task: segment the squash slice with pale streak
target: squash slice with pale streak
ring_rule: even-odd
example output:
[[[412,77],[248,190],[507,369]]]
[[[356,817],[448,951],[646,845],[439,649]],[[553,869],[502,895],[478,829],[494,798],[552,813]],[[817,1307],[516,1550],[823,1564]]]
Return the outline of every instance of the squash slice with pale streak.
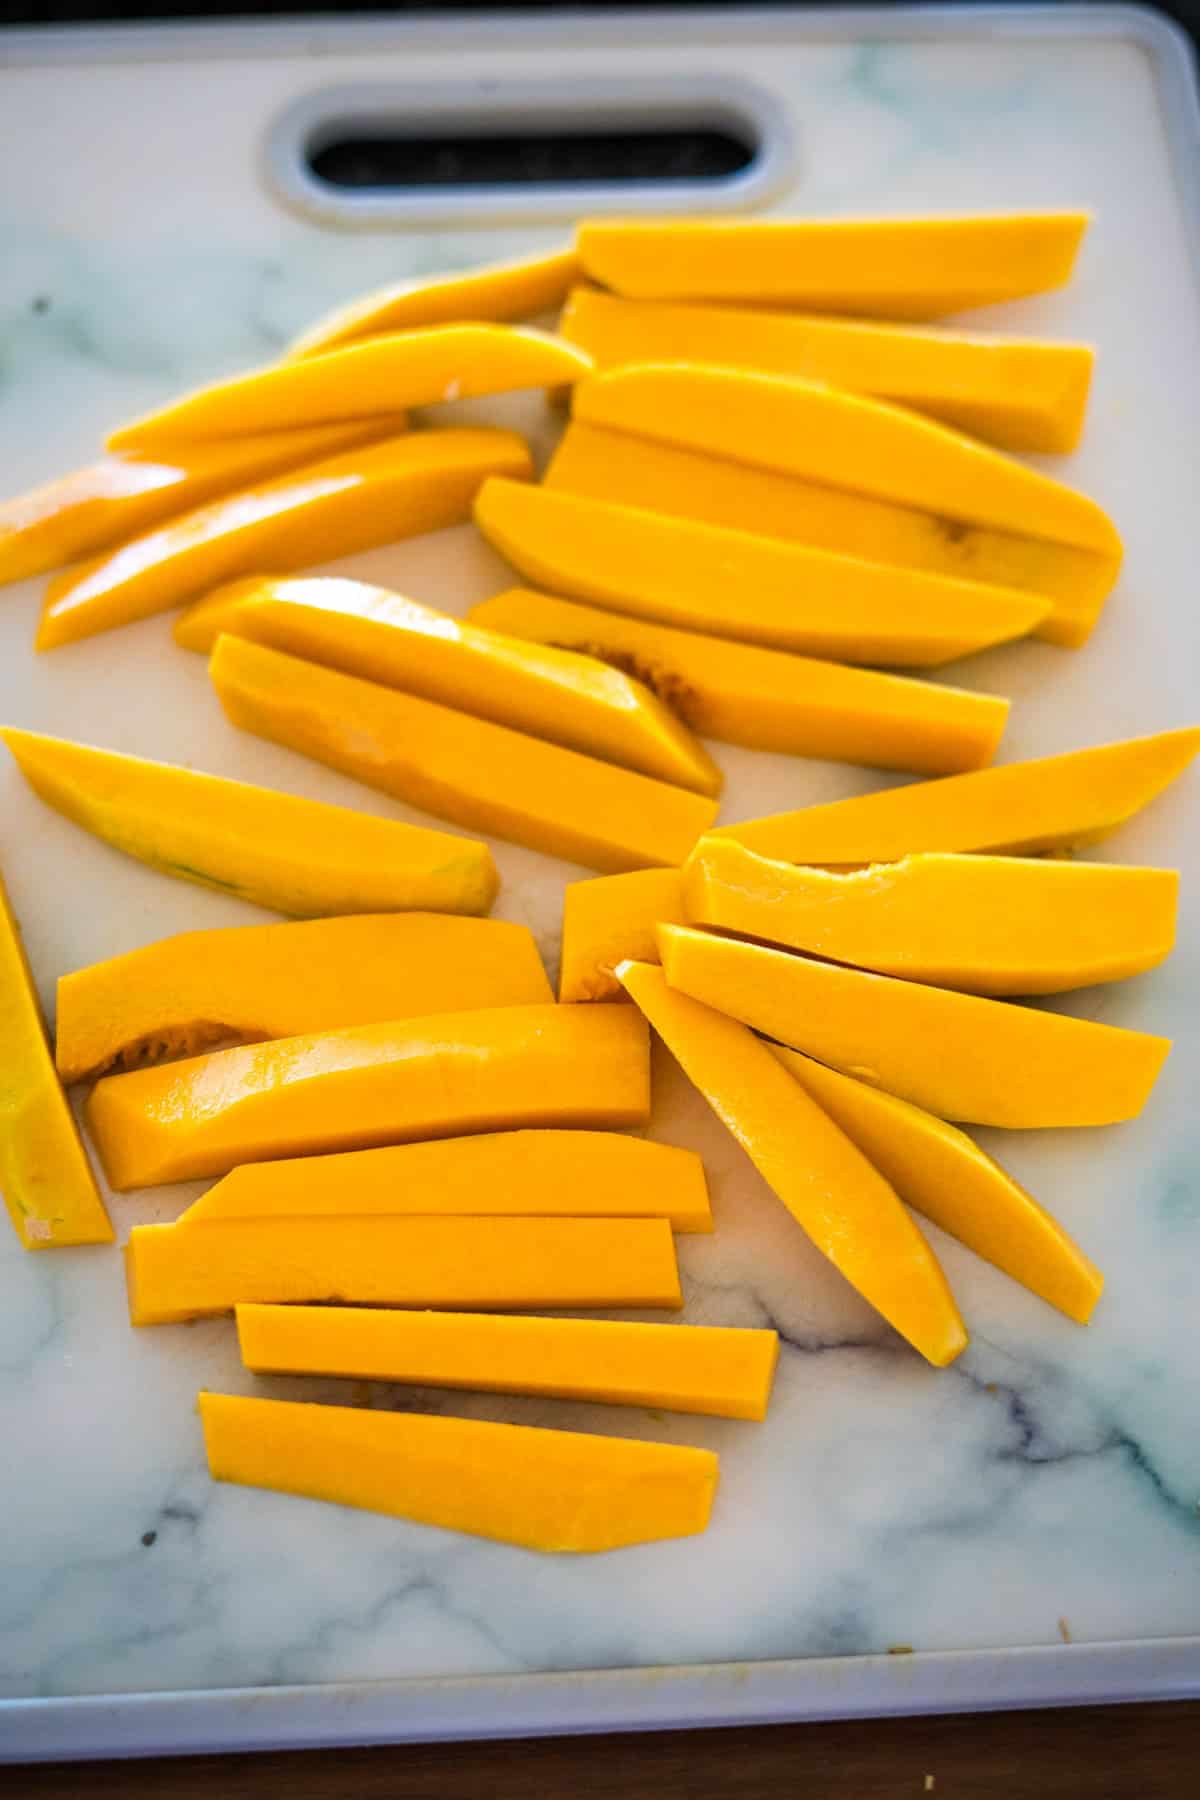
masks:
[[[129,1069],[199,1052],[222,1041],[258,1041],[444,1011],[549,1002],[553,997],[532,934],[525,926],[504,921],[429,913],[391,913],[189,932],[170,937],[60,977],[56,992],[56,1060],[59,1076],[67,1084],[95,1077],[115,1067]]]
[[[285,745],[395,797],[455,823],[605,871],[679,863],[717,815],[716,801],[490,722],[232,637],[221,637],[213,654],[210,674],[227,716],[234,725]]]
[[[239,1303],[329,1302],[420,1307],[490,1308],[647,1306],[679,1309],[681,1298],[672,1233],[666,1219],[399,1217],[346,1215],[215,1221],[187,1226],[157,1225],[134,1227],[125,1254],[131,1321],[136,1327],[169,1323],[231,1311]]]
[[[235,1309],[243,1365],[262,1374],[309,1374],[554,1397],[756,1420],[765,1418],[779,1346],[775,1330],[477,1314],[244,1304]]]
[[[661,922],[685,923],[681,870],[674,868],[644,870],[568,883],[564,892],[559,990],[559,1003],[620,1001],[628,998],[614,971],[624,961],[657,962],[657,926]]]
[[[645,1123],[649,1109],[649,1048],[642,1021],[625,1008],[566,1008],[544,1005],[485,1009],[361,1026],[224,1050],[156,1068],[105,1077],[94,1087],[87,1106],[89,1128],[111,1183],[118,1190],[223,1174],[243,1163],[525,1126],[625,1126]]]
[[[291,343],[290,357],[306,357],[381,334],[477,321],[518,321],[535,317],[559,307],[579,273],[578,258],[569,250],[385,286],[361,296],[323,316]]]
[[[732,838],[760,855],[794,863],[854,865],[895,860],[922,851],[1034,853],[1090,846],[1104,839],[1169,786],[1200,752],[1200,729],[1194,726],[811,806],[716,829],[714,835]]]
[[[0,877],[0,1198],[5,1202],[18,1239],[26,1250],[112,1241],[114,1235],[67,1100],[55,1073],[34,982],[4,883]]]
[[[413,433],[321,461],[207,504],[77,570],[67,571],[49,584],[36,642],[38,650],[50,649],[178,606],[218,584],[267,566],[289,571],[464,521],[480,483],[493,473],[525,478],[532,468],[524,441],[511,432],[481,428]]]
[[[1126,978],[1162,963],[1174,945],[1179,879],[1173,870],[996,856],[926,853],[852,872],[817,869],[763,859],[730,838],[702,838],[684,870],[683,892],[687,922],[763,940],[823,958],[946,988],[987,995],[1042,995]]]
[[[966,1334],[945,1278],[933,1252],[889,1185],[845,1135],[744,1025],[672,989],[658,967],[629,961],[617,970],[619,980],[716,1114],[808,1236],[850,1282],[928,1361],[943,1367],[966,1347]]]
[[[206,1223],[218,1219],[273,1219],[327,1215],[586,1217],[593,1218],[663,1217],[680,1233],[712,1232],[713,1223],[702,1161],[695,1151],[610,1131],[531,1129],[440,1139],[344,1153],[239,1165],[183,1212],[176,1224]]]
[[[568,426],[546,471],[545,485],[556,490],[785,541],[864,560],[1019,592],[1048,606],[1036,627],[1039,635],[1074,645],[1086,639],[1118,574],[1113,558],[1060,542],[993,529],[798,476],[622,431],[578,422]],[[976,649],[1012,632],[977,642]]]
[[[539,647],[460,620],[372,584],[337,578],[284,579],[250,578],[221,589],[185,610],[175,626],[175,640],[186,648],[210,652],[219,635],[227,633],[464,711],[703,793],[719,793],[722,774],[685,726],[653,692],[621,671],[565,649]]]
[[[162,457],[134,452],[113,454],[0,505],[0,584],[36,575],[101,551],[221,495],[284,470],[338,454],[385,432],[393,436],[404,423],[398,419],[238,438],[216,444],[191,447],[177,455]]]
[[[618,293],[640,298],[727,299],[761,306],[796,307],[894,319],[926,319],[1057,288],[1068,282],[1090,216],[1084,211],[982,215],[796,220],[582,220],[576,231],[576,247],[584,274]]]
[[[777,1059],[841,1128],[895,1188],[901,1198],[962,1243],[1073,1320],[1086,1324],[1104,1288],[1101,1272],[1048,1213],[964,1132],[918,1107],[779,1045],[772,1047]]]
[[[505,591],[471,608],[470,620],[515,636],[574,649],[629,671],[657,693],[701,736],[757,749],[926,774],[940,774],[977,766],[981,752],[1003,723],[1004,703],[943,685],[869,669],[845,666],[636,619],[519,587]]]
[[[166,873],[295,917],[397,911],[488,912],[500,885],[490,850],[481,842],[174,766],[10,728],[0,732],[26,780],[44,802],[121,852]]]
[[[561,334],[590,355],[597,370],[649,363],[686,362],[824,382],[912,408],[1008,450],[1063,453],[1076,447],[1082,429],[1095,354],[1087,345],[754,309],[630,300],[581,286],[572,291],[559,326]]]
[[[952,1121],[1021,1128],[1103,1125],[1135,1117],[1144,1107],[1171,1046],[1164,1038],[1023,1006],[844,967],[679,926],[663,925],[657,930],[664,974],[671,986],[781,1042]]]
[[[718,1458],[708,1450],[503,1423],[201,1393],[199,1403],[212,1479],[335,1502],[544,1552],[587,1553],[699,1533],[707,1527],[718,1477]]]
[[[201,389],[112,433],[107,440],[108,449],[156,449],[233,436],[373,418],[420,406],[528,388],[556,387],[576,381],[590,369],[590,359],[578,349],[537,330],[500,325],[467,323],[381,336],[316,355],[277,363]]]
[[[1003,590],[671,517],[634,506],[616,505],[515,482],[489,479],[478,493],[474,518],[486,537],[526,578],[621,613],[691,630],[842,661],[918,667],[937,666],[983,646],[1025,635],[1045,616],[1045,603],[1014,590]],[[977,695],[971,698],[993,725],[1005,702]]]
[[[977,528],[1025,540],[1034,548],[1042,542],[1085,553],[1105,571],[1110,587],[1119,573],[1123,545],[1111,521],[1094,500],[967,436],[903,408],[818,383],[714,367],[663,364],[610,371],[583,382],[573,396],[573,417],[588,425],[661,442],[918,512],[957,528]],[[1041,634],[1061,643],[1082,643],[1099,610],[1061,605],[1042,623]],[[858,553],[869,557],[875,550],[864,540]]]

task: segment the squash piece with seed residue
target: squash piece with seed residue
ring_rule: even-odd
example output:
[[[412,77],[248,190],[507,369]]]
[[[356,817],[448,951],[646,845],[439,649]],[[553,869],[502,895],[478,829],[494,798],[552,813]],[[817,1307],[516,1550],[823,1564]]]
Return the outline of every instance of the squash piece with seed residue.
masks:
[[[57,994],[56,1062],[65,1084],[96,1077],[114,1067],[135,1068],[177,1055],[192,1055],[224,1040],[264,1040],[462,1008],[546,1003],[553,997],[529,928],[511,922],[433,913],[388,913],[181,933],[60,977]]]

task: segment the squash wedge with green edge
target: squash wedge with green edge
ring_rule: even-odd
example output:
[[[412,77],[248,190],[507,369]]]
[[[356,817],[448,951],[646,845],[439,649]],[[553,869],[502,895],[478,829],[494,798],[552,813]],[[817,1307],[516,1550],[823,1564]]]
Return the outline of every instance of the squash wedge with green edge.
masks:
[[[399,911],[488,912],[500,885],[489,847],[481,842],[174,766],[2,726],[0,734],[30,786],[45,803],[114,848],[163,872],[296,917]]]

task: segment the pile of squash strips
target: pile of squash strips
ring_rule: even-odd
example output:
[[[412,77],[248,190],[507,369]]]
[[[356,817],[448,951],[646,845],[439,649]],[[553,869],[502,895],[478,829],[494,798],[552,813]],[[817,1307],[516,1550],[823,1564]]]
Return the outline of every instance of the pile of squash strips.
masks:
[[[968,1335],[919,1214],[1081,1325],[1100,1300],[1103,1275],[1051,1215],[962,1128],[1101,1128],[1139,1115],[1169,1052],[1167,1040],[1036,1003],[1153,969],[1175,942],[1177,873],[1076,858],[1156,798],[1200,749],[1197,728],[996,764],[1008,700],[930,677],[964,656],[1028,637],[1082,651],[1121,571],[1121,537],[1099,504],[1025,460],[1071,452],[1085,424],[1093,350],[937,322],[1067,284],[1089,221],[1067,213],[919,219],[581,222],[570,249],[376,292],[319,321],[276,363],[196,391],[113,431],[96,463],[0,507],[0,582],[50,573],[35,642],[40,654],[170,612],[179,652],[203,655],[228,724],[312,759],[428,816],[423,825],[16,729],[0,732],[35,795],[116,851],[282,917],[233,928],[196,928],[60,977],[51,1049],[13,911],[0,884],[0,1188],[28,1251],[111,1243],[115,1233],[65,1090],[86,1082],[85,1129],[112,1193],[215,1178],[172,1224],[135,1224],[123,1252],[134,1327],[233,1313],[245,1369],[765,1420],[779,1349],[777,1331],[629,1318],[683,1307],[675,1237],[714,1230],[705,1171],[696,1151],[650,1138],[652,1029],[812,1243],[929,1365],[951,1364]],[[550,1551],[592,1552],[705,1530],[719,1475],[710,1449],[622,1436],[416,1411],[203,1392],[198,1403],[212,1475]],[[472,520],[516,582],[459,617],[365,581],[304,572],[372,548]],[[857,796],[719,825],[722,773],[712,742],[903,776]],[[527,926],[489,917],[500,883],[487,838],[509,841],[594,872],[565,886],[558,996]],[[454,402],[540,388],[562,435],[541,479],[521,435],[455,419]]]

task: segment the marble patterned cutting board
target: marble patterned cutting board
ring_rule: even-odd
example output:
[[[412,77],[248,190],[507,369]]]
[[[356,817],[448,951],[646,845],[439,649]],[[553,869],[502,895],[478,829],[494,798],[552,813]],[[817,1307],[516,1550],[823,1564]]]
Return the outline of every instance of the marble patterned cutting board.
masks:
[[[1200,1632],[1200,776],[1192,775],[1114,839],[1105,854],[1183,869],[1183,927],[1174,960],[1149,976],[1062,1000],[1062,1011],[1172,1034],[1177,1047],[1142,1119],[1106,1131],[979,1135],[1102,1264],[1109,1287],[1091,1328],[1080,1330],[930,1228],[972,1333],[971,1349],[947,1372],[925,1368],[813,1251],[664,1055],[657,1058],[654,1134],[703,1151],[719,1230],[679,1242],[691,1321],[776,1326],[785,1342],[771,1417],[763,1426],[522,1400],[254,1380],[240,1369],[229,1321],[132,1333],[118,1252],[107,1248],[28,1257],[0,1234],[0,1434],[6,1465],[0,1568],[0,1696],[20,1700],[812,1658],[1161,1640]],[[770,209],[833,214],[1086,205],[1098,214],[1071,289],[987,314],[997,327],[1096,340],[1101,353],[1086,444],[1062,471],[1111,509],[1127,539],[1127,572],[1092,643],[1079,654],[1030,643],[972,659],[953,678],[1015,700],[1003,757],[1031,756],[1200,719],[1195,497],[1200,457],[1200,320],[1193,232],[1194,173],[1179,161],[1177,45],[1118,11],[1077,32],[1024,24],[1019,8],[1001,20],[758,16],[531,27],[318,26],[7,43],[0,86],[0,488],[15,492],[91,457],[104,429],[191,384],[267,359],[324,307],[382,281],[550,246],[565,237],[567,218],[335,232],[283,207],[259,175],[268,121],[313,88],[364,82],[518,81],[737,79],[761,89],[793,129]],[[705,1444],[721,1452],[723,1481],[706,1536],[592,1559],[545,1558],[387,1519],[209,1483],[193,1399],[201,1386],[443,1410]],[[421,817],[225,724],[199,660],[174,649],[161,619],[34,659],[40,583],[0,594],[0,715],[7,721],[401,817]],[[48,1009],[59,973],[184,928],[246,923],[263,914],[124,860],[40,805],[5,758],[0,765],[0,857]],[[458,613],[508,580],[499,561],[465,527],[339,564]],[[725,821],[878,786],[870,773],[716,747],[728,780]],[[503,916],[529,922],[554,970],[562,884],[583,872],[498,842]],[[529,429],[543,452],[559,426],[543,405],[506,401],[456,411]],[[116,1224],[173,1217],[197,1187],[117,1197]],[[0,1754],[26,1743],[31,1709],[0,1710]],[[451,1725],[480,1728],[468,1685]],[[208,1742],[238,1739],[216,1708]],[[586,1685],[575,1694],[579,1724],[595,1718]]]

